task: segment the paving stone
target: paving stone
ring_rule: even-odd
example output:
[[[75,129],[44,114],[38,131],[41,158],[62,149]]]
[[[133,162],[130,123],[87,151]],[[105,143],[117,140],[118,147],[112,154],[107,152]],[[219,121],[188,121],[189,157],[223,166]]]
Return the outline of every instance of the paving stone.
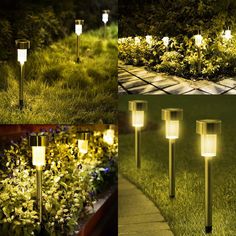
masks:
[[[182,84],[178,84],[174,86],[171,86],[167,88],[165,88],[165,92],[166,91],[172,94],[183,94],[191,91],[194,89],[187,83],[180,83]]]
[[[167,93],[166,92],[162,90],[156,89],[155,91],[151,91],[143,94],[147,95],[165,95],[169,94]]]
[[[234,89],[232,89],[223,94],[224,95],[235,95],[236,94],[236,90]]]
[[[128,74],[128,73],[122,77],[118,77],[118,82],[128,82],[137,80],[141,80],[135,76],[131,74]]]
[[[215,83],[214,85],[212,82],[212,84],[205,87],[202,87],[201,90],[205,91],[211,94],[221,94],[229,90],[231,89],[229,88]]]
[[[236,79],[230,78],[226,78],[228,79],[224,79],[218,82],[220,84],[228,87],[233,88],[236,86]]]
[[[132,88],[143,85],[146,85],[147,83],[139,79],[137,79],[135,80],[129,81],[122,83],[122,86],[126,88],[127,89]]]
[[[118,86],[118,93],[121,94],[127,94],[126,90],[122,87],[120,86]]]
[[[155,91],[158,89],[152,85],[148,84],[145,84],[137,87],[131,88],[130,87],[129,92],[130,92],[134,94],[143,94],[148,93],[154,91]]]
[[[200,90],[196,89],[193,89],[195,90],[192,90],[186,93],[183,94],[185,95],[210,95],[210,94]]]
[[[178,84],[179,83],[170,79],[164,79],[166,80],[156,81],[158,82],[153,82],[152,84],[159,88],[163,88],[162,89],[164,88]]]

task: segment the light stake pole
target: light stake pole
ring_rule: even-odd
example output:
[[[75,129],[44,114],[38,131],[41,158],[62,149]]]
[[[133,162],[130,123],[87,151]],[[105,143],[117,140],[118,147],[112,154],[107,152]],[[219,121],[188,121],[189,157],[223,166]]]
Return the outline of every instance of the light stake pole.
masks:
[[[29,137],[29,144],[32,148],[32,162],[35,167],[36,165],[36,174],[37,194],[37,202],[39,213],[40,228],[41,226],[42,228],[42,173],[43,167],[46,163],[45,157],[46,149],[46,148],[48,141],[47,135],[43,134],[44,133],[40,133],[38,134],[31,134]]]
[[[78,134],[78,145],[79,153],[83,154],[84,155],[88,152],[89,142],[91,136],[91,132],[86,130],[87,131],[79,131]]]
[[[79,48],[80,40],[80,36],[82,33],[83,26],[84,22],[84,20],[77,19],[76,21],[75,19],[75,32],[77,35],[77,63],[80,63],[80,59],[79,55],[80,57]]]
[[[219,120],[197,120],[196,123],[196,133],[201,135],[201,154],[205,159],[205,232],[207,233],[211,233],[212,231],[212,158],[216,156],[217,148],[217,135],[221,133],[221,121]]]
[[[162,109],[162,118],[165,122],[165,134],[167,139],[169,139],[169,197],[171,198],[175,198],[175,140],[179,138],[179,123],[183,118],[183,110],[178,108],[169,108],[165,109]]]
[[[140,151],[141,145],[141,129],[144,125],[144,114],[146,110],[147,112],[147,101],[141,100],[132,100],[134,101],[129,101],[129,111],[133,112],[132,113],[132,125],[135,129],[135,155],[136,165],[139,170],[141,167],[141,155]]]
[[[19,39],[15,41],[15,42],[17,49],[17,60],[20,64],[21,71],[20,75],[19,88],[19,106],[20,110],[22,110],[24,106],[23,93],[23,89],[24,71],[24,64],[27,60],[27,51],[30,47],[30,41],[29,41],[25,39]]]
[[[202,74],[201,73],[201,47],[203,39],[202,35],[199,33],[198,34],[194,36],[195,40],[195,44],[197,48],[198,56],[198,69],[197,67],[198,75]]]
[[[102,20],[104,24],[104,38],[106,38],[106,27],[109,17],[110,10],[103,10],[102,19]]]

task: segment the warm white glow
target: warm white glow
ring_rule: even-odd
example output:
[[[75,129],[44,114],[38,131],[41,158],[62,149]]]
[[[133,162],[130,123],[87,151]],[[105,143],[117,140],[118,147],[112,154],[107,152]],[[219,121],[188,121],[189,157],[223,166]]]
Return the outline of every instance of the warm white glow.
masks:
[[[144,111],[132,111],[132,125],[135,127],[143,127],[144,125]]]
[[[88,140],[78,140],[78,148],[80,153],[85,154],[88,152]]]
[[[78,36],[82,34],[82,24],[76,24],[75,27],[75,32]]]
[[[198,47],[200,47],[202,44],[203,37],[199,34],[198,34],[194,36],[195,38],[195,45]]]
[[[104,141],[105,142],[110,145],[113,145],[114,144],[115,132],[113,129],[109,129],[107,130],[103,133],[103,137]]]
[[[27,49],[17,49],[17,57],[18,63],[19,61],[22,66],[27,60]]]
[[[45,157],[46,147],[44,146],[33,146],[32,149],[32,155],[33,161],[33,165],[38,166],[44,166],[46,161],[45,162]]]
[[[231,31],[232,30],[227,29],[229,30],[225,30],[224,38],[227,40],[230,40],[232,38]]]
[[[141,41],[139,37],[136,36],[135,39],[135,45],[141,44],[140,43]]]
[[[177,120],[166,120],[166,138],[169,139],[177,139],[179,136],[179,121]]]
[[[215,134],[209,134],[207,135],[201,135],[201,155],[205,157],[212,157],[216,156],[217,142],[217,135]]]
[[[146,42],[150,45],[152,45],[153,39],[152,41],[152,36],[151,35],[147,35],[146,38]]]
[[[162,39],[163,43],[165,46],[166,47],[168,47],[169,43],[169,37],[163,37]]]
[[[109,18],[108,13],[103,13],[102,16],[102,20],[104,23],[105,25],[108,21],[108,16]]]

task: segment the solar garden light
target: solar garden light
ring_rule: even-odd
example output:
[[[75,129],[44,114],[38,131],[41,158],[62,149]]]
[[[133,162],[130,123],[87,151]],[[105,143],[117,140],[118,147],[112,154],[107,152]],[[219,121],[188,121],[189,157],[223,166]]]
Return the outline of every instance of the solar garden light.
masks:
[[[75,19],[75,32],[77,35],[77,63],[81,62],[80,61],[79,54],[79,47],[80,35],[82,34],[82,30],[84,22],[84,20],[77,19],[76,21]]]
[[[228,30],[225,30],[224,34],[224,38],[228,41],[233,38],[232,37],[232,36],[230,28],[226,29]]]
[[[168,51],[169,45],[170,40],[169,37],[165,36],[167,37],[163,37],[162,39],[163,43],[166,48],[166,51]]]
[[[79,131],[78,134],[78,145],[79,153],[83,154],[83,155],[87,153],[88,152],[89,142],[91,136],[91,132],[87,130],[85,131]]]
[[[201,74],[201,47],[203,42],[203,38],[201,34],[200,35],[200,31],[198,34],[194,36],[195,40],[195,44],[197,48],[198,54],[198,74]]]
[[[221,121],[219,120],[197,120],[196,123],[196,133],[201,135],[201,154],[205,159],[205,232],[207,233],[211,233],[212,231],[212,158],[216,156],[217,150],[217,135],[221,133]]]
[[[151,47],[153,42],[153,39],[151,35],[147,35],[146,37],[146,41],[149,46]]]
[[[104,39],[106,36],[106,25],[108,21],[109,17],[110,10],[103,10],[102,19],[102,20],[104,24]]]
[[[137,35],[134,39],[135,43],[135,45],[139,45],[141,41],[139,37]]]
[[[109,128],[103,132],[103,138],[104,142],[105,142],[109,145],[113,145],[115,140],[115,129],[114,125],[109,125]]]
[[[44,165],[45,167],[46,162],[45,158],[46,148],[48,141],[48,136],[43,133],[36,134],[34,133],[29,136],[29,144],[32,148],[32,162],[35,167],[36,165],[36,174],[37,194],[37,199],[38,205],[39,215],[40,225],[42,222],[42,170]]]
[[[23,96],[23,89],[24,71],[24,65],[27,60],[27,51],[30,47],[30,41],[29,41],[25,39],[19,39],[15,41],[16,46],[17,50],[17,60],[20,64],[21,71],[20,75],[19,88],[19,106],[20,110],[22,110],[24,105]]]
[[[147,111],[147,101],[141,100],[132,100],[134,101],[129,101],[129,111],[133,112],[132,113],[132,126],[135,127],[135,156],[136,164],[137,168],[141,168],[141,158],[140,154],[141,140],[141,129],[144,125],[145,111]]]
[[[162,109],[162,118],[165,122],[165,134],[167,139],[169,139],[169,197],[174,199],[175,195],[175,140],[179,138],[179,123],[183,118],[183,111],[182,109],[174,108],[169,108],[165,109]]]

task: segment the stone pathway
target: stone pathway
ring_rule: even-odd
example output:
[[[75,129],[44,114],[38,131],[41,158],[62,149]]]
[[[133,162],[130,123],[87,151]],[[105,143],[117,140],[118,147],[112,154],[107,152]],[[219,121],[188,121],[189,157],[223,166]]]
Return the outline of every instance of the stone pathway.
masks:
[[[160,95],[169,94],[198,95],[214,95],[219,94],[232,95],[236,95],[236,78],[225,78],[218,82],[217,83],[205,80],[193,81],[188,80],[177,76],[173,76],[167,75],[163,73],[159,73],[147,71],[144,67],[137,67],[130,65],[125,65],[119,62],[118,73],[118,94],[155,94]]]
[[[163,217],[160,212],[152,202],[139,190],[135,186],[125,179],[119,175],[118,194],[118,235],[121,236],[174,236],[170,229],[167,223]]]

